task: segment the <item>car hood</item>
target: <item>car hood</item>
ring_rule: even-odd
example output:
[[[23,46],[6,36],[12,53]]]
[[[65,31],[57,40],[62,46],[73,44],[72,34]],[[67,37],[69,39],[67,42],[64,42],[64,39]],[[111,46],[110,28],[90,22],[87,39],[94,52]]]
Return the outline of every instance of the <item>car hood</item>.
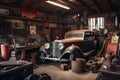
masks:
[[[69,39],[65,39],[59,40],[63,43],[70,43],[82,41],[82,39],[80,38],[67,38]]]

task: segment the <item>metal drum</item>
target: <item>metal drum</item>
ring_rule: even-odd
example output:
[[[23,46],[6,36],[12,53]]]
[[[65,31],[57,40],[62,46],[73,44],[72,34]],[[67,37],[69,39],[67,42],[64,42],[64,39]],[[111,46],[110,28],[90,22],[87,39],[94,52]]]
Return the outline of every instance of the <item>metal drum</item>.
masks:
[[[77,73],[81,73],[85,71],[85,60],[83,59],[77,59],[76,61],[72,60],[72,64],[71,68],[72,66],[72,71]]]

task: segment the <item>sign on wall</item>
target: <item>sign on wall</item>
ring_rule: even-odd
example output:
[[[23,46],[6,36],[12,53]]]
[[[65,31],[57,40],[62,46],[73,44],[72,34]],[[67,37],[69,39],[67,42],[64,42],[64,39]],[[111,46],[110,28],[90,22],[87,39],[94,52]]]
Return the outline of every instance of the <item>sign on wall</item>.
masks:
[[[9,15],[9,10],[8,9],[4,9],[0,8],[0,15]]]
[[[25,29],[25,25],[24,21],[20,20],[12,19],[8,19],[10,20],[6,20],[6,22],[10,22],[11,24],[11,28],[16,29]]]
[[[24,18],[25,17],[32,19],[37,17],[37,14],[35,9],[29,8],[21,8],[21,14]]]
[[[31,25],[30,28],[30,34],[36,34],[36,26],[35,25]]]
[[[49,27],[57,27],[57,24],[53,23],[49,23]]]

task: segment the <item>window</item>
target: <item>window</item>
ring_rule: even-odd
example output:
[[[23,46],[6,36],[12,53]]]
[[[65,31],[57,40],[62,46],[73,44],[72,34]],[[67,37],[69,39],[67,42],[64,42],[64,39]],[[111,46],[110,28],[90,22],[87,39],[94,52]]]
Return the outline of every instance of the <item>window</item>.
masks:
[[[99,17],[95,18],[89,18],[88,20],[88,24],[89,30],[97,29],[98,30],[102,28],[104,28],[104,17]]]

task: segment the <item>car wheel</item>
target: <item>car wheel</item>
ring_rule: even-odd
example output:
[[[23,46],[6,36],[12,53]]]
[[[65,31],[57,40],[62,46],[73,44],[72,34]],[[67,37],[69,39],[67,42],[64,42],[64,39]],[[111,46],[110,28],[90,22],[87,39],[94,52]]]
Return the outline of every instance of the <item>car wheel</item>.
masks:
[[[40,61],[41,63],[45,63],[45,58],[46,56],[44,52],[42,51],[40,54]]]
[[[72,54],[68,53],[65,53],[65,54],[61,56],[60,61],[61,64],[64,63],[70,64],[68,63],[72,60],[70,60],[70,55]]]

